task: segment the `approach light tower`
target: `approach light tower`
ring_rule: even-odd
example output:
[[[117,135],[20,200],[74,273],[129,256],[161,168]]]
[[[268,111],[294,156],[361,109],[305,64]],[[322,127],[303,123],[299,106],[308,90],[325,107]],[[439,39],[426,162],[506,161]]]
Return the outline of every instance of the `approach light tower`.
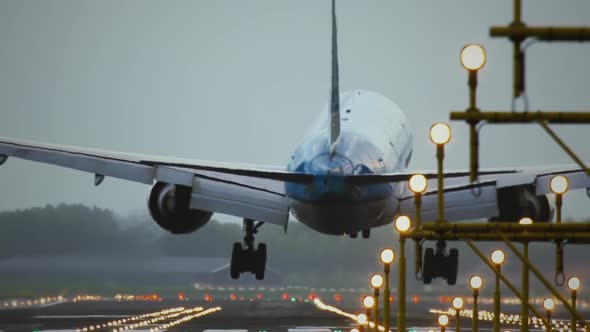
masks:
[[[477,81],[477,77],[478,71],[486,64],[486,53],[484,47],[477,44],[469,44],[462,48],[460,55],[460,61],[463,67],[468,70],[469,102],[469,106],[466,112],[469,113],[474,113],[479,112],[476,101]],[[470,132],[470,182],[476,182],[479,166],[479,139],[477,133],[478,120],[468,121]]]
[[[399,234],[399,249],[398,276],[398,308],[397,323],[398,331],[406,331],[406,269],[405,244],[405,234],[411,229],[411,221],[409,217],[404,215],[399,215],[395,221],[395,227]]]
[[[477,275],[472,275],[469,280],[469,284],[473,291],[473,298],[472,321],[472,331],[478,331],[479,322],[478,299],[479,294],[479,290],[483,285],[483,280],[481,276]]]
[[[500,292],[500,280],[501,266],[505,260],[505,256],[504,252],[500,249],[496,249],[491,253],[490,258],[494,266],[495,278],[494,298],[493,309],[494,316],[493,317],[493,324],[494,332],[500,332],[500,303],[501,299]]]
[[[381,251],[380,255],[380,259],[384,266],[384,272],[383,309],[384,313],[383,324],[385,331],[389,331],[390,323],[391,319],[390,298],[390,267],[395,258],[395,253],[391,248],[386,248]]]

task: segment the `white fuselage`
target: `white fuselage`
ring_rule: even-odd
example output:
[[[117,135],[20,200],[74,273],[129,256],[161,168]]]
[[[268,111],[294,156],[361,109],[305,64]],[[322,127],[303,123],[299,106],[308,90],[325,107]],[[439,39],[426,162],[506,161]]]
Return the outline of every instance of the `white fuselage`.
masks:
[[[379,174],[390,173],[406,169],[412,155],[412,137],[406,116],[396,104],[382,95],[370,91],[354,90],[340,95],[340,136],[331,147],[329,143],[329,112],[326,108],[300,146],[296,149],[288,166],[289,171],[318,175],[322,175],[321,179],[311,184],[286,184],[286,194],[291,200],[291,205],[294,216],[301,222],[322,233],[339,235],[353,233],[391,222],[398,210],[398,197],[402,188],[393,184],[387,184],[356,186],[340,182],[324,175]]]

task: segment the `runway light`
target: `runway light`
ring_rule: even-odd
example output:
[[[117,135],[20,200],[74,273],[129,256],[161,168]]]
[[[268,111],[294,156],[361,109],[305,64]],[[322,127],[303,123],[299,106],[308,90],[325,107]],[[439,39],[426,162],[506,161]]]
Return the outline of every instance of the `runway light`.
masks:
[[[383,249],[380,254],[380,259],[382,263],[386,264],[390,264],[394,261],[395,257],[395,254],[393,250],[389,248],[385,248],[387,249]]]
[[[440,123],[436,123],[431,127],[430,132],[430,138],[432,142],[438,145],[443,145],[449,142],[451,138],[451,132],[450,128],[448,124],[439,122]]]
[[[569,278],[567,284],[569,289],[573,291],[577,291],[580,287],[581,285],[581,281],[579,277],[574,276]]]
[[[409,230],[411,225],[411,222],[409,217],[404,215],[400,215],[400,216],[396,218],[395,222],[395,226],[398,231],[403,233]]]
[[[370,283],[373,288],[379,288],[383,285],[384,281],[383,277],[379,274],[375,274],[371,276]]]
[[[337,308],[329,305],[324,304],[320,299],[316,298],[313,302],[316,306],[319,309],[332,312],[339,315],[344,316],[355,321],[358,320],[358,316],[351,313],[345,312],[340,309]]]
[[[464,47],[461,51],[460,56],[460,60],[463,67],[468,70],[472,71],[476,71],[480,69],[485,65],[486,59],[486,54],[485,50],[482,45],[474,44],[469,44]]]
[[[553,310],[555,306],[555,301],[552,299],[554,298],[545,298],[543,301],[543,305],[544,309],[548,311],[552,311]]]
[[[410,177],[409,184],[410,190],[415,193],[423,193],[427,188],[428,181],[427,180],[425,176],[421,174],[415,174]]]
[[[447,326],[449,322],[449,320],[448,316],[443,314],[438,317],[438,322],[440,326]]]
[[[503,264],[503,263],[505,259],[505,255],[503,251],[499,249],[495,249],[491,254],[491,260],[494,264],[499,265]]]
[[[368,323],[367,318],[368,317],[364,314],[361,314],[357,315],[357,320],[358,324],[362,325],[366,325]]]
[[[363,300],[363,306],[367,309],[369,309],[373,307],[375,303],[375,298],[374,300],[373,296],[365,296]]]
[[[481,276],[477,275],[474,275],[470,277],[469,283],[471,288],[475,290],[477,290],[481,288],[483,284],[483,280]]]
[[[524,225],[528,225],[533,224],[533,220],[531,218],[527,217],[524,217],[519,220],[519,224]]]
[[[454,297],[452,301],[452,305],[454,309],[458,310],[462,309],[464,305],[464,301],[462,297]]]
[[[557,175],[557,176],[552,177],[550,181],[550,187],[553,193],[558,194],[563,194],[567,191],[569,186],[569,182],[567,178],[566,177],[561,175]]]

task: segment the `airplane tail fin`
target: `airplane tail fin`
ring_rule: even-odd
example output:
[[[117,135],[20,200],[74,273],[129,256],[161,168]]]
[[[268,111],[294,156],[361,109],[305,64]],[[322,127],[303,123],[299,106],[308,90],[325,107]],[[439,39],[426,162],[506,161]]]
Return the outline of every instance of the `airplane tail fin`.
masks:
[[[333,147],[340,134],[340,104],[339,81],[338,55],[337,40],[337,30],[336,17],[335,0],[332,0],[332,43],[331,66],[332,73],[331,76],[331,92],[330,115],[330,145]]]

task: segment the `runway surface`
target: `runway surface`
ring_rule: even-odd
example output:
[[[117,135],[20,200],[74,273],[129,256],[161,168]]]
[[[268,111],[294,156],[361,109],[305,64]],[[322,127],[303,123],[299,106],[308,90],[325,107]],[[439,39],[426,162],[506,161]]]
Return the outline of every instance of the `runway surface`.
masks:
[[[148,320],[149,324],[132,329],[136,331],[155,329],[186,316],[190,316],[192,313],[184,314],[156,321],[157,316],[144,317],[131,321],[121,322],[126,318],[131,318],[182,306],[188,309],[201,306],[204,310],[220,307],[221,310],[188,320],[170,328],[161,328],[161,330],[195,331],[216,330],[281,331],[287,331],[299,328],[303,332],[302,327],[311,325],[346,330],[350,329],[351,320],[344,317],[316,309],[313,304],[307,303],[258,302],[222,303],[194,303],[188,302],[180,303],[176,301],[152,303],[130,302],[100,301],[102,302],[64,303],[42,308],[17,309],[0,311],[0,330],[7,331],[44,331],[59,330],[84,331],[109,331],[132,326]],[[110,322],[115,322],[105,327],[102,326]],[[176,314],[172,312],[167,315]]]
[[[152,331],[157,328],[161,331],[198,331],[223,332],[214,330],[225,330],[265,332],[281,331],[286,332],[321,332],[348,331],[355,326],[352,320],[334,313],[318,309],[314,304],[307,302],[232,302],[226,301],[218,303],[165,301],[161,302],[132,302],[101,301],[97,302],[67,302],[44,307],[4,310],[0,310],[0,331],[78,331],[82,332],[97,331]],[[208,311],[208,313],[168,327],[165,325],[186,317]],[[181,306],[186,308],[185,311],[200,307],[204,309],[186,313],[177,310]],[[173,308],[178,311],[162,311]],[[216,308],[222,309],[217,311],[210,311]],[[150,314],[151,316],[140,316]],[[182,313],[173,317],[177,313]]]
[[[347,332],[356,326],[353,319],[346,316],[356,312],[349,308],[330,307],[323,310],[311,301],[181,301],[168,300],[151,302],[135,301],[118,301],[110,299],[97,301],[58,301],[50,304],[24,308],[12,308],[0,310],[0,332],[18,331],[37,332],[72,332],[179,331],[236,332]],[[422,332],[433,327],[439,314],[429,311],[428,306],[424,305],[408,311],[408,322],[407,327],[416,332]],[[491,330],[491,322],[481,320],[480,331]],[[471,328],[471,320],[465,317],[462,321],[462,327]],[[395,331],[395,309],[392,307],[392,331]],[[517,326],[503,325],[503,331],[507,328],[518,330]],[[542,330],[536,325],[531,331]]]

